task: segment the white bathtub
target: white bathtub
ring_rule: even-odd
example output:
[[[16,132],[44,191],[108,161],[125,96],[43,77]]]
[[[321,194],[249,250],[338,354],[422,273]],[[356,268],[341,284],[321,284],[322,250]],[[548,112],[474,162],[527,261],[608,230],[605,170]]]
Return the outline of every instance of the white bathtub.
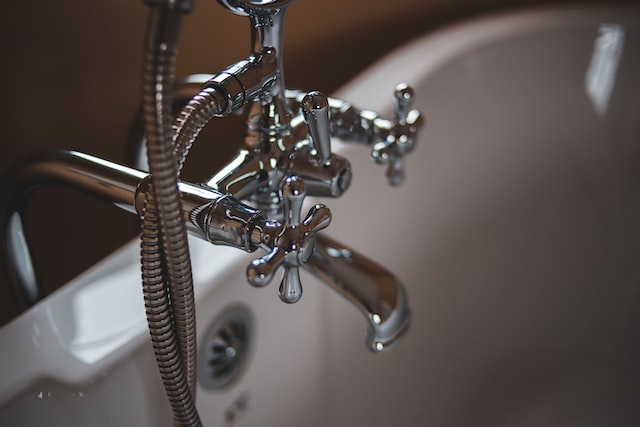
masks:
[[[354,180],[347,194],[339,200],[322,200],[331,207],[334,220],[327,233],[389,267],[407,287],[413,315],[412,327],[398,347],[387,353],[373,355],[363,347],[364,319],[349,303],[307,275],[302,276],[306,292],[301,302],[290,307],[279,302],[274,285],[258,290],[245,283],[244,269],[251,256],[192,239],[200,342],[205,342],[208,327],[226,307],[242,304],[252,316],[249,358],[234,382],[219,391],[198,387],[198,406],[205,426],[354,426],[541,426],[640,426],[640,208],[640,9],[553,9],[499,15],[464,23],[413,41],[378,63],[342,90],[339,96],[360,106],[391,115],[391,93],[396,82],[405,81],[415,87],[418,107],[428,119],[417,148],[407,159],[405,184],[398,189],[386,186],[383,169],[373,164],[365,147],[334,144],[353,164]],[[172,426],[172,420],[149,344],[140,289],[136,242],[132,242],[0,330],[0,426]]]

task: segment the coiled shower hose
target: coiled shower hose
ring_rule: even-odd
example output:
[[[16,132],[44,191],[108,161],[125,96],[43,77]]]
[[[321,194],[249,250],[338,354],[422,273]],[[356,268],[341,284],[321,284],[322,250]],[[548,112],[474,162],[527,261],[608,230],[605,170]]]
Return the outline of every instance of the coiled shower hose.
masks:
[[[175,4],[151,4],[145,46],[143,93],[143,116],[145,125],[147,154],[151,174],[152,190],[145,203],[141,244],[141,263],[144,298],[150,333],[157,363],[170,404],[174,414],[175,423],[180,426],[202,426],[195,405],[196,359],[195,303],[186,228],[182,216],[182,205],[177,185],[178,169],[175,157],[171,125],[173,117],[171,109],[171,95],[178,36],[182,14]]]
[[[186,229],[182,216],[182,207],[177,181],[191,146],[204,126],[214,117],[229,113],[226,94],[214,88],[205,88],[186,105],[172,127],[172,83],[181,14],[166,7],[152,7],[149,20],[146,46],[143,91],[143,115],[145,126],[147,154],[152,180],[152,189],[145,201],[141,239],[141,258],[144,299],[150,333],[158,366],[176,423],[181,426],[202,426],[195,405],[196,375],[196,343],[195,302]]]

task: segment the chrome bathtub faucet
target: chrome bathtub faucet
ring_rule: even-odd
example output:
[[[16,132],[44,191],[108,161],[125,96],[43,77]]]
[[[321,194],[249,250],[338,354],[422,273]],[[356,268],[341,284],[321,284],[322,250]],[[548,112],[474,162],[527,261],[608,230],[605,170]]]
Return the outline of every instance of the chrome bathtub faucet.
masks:
[[[143,297],[153,351],[176,426],[202,426],[196,406],[196,333],[195,300],[187,232],[214,244],[228,245],[251,253],[262,248],[266,254],[250,262],[246,270],[246,280],[255,287],[268,286],[279,269],[285,270],[277,293],[284,303],[295,303],[302,297],[301,266],[355,305],[367,319],[366,347],[375,353],[387,350],[409,329],[410,312],[404,287],[388,270],[350,248],[320,233],[331,222],[331,211],[321,203],[312,207],[302,219],[304,197],[339,197],[349,189],[352,176],[350,162],[331,150],[331,137],[368,145],[374,161],[387,165],[387,181],[397,186],[403,179],[403,156],[413,149],[422,120],[419,112],[411,109],[413,91],[402,84],[395,89],[396,119],[387,121],[371,111],[359,110],[342,100],[330,98],[316,91],[306,93],[286,90],[282,67],[282,37],[284,16],[292,0],[217,0],[233,13],[249,17],[251,24],[251,55],[203,81],[196,94],[181,96],[193,89],[194,77],[184,85],[175,85],[173,76],[181,16],[192,8],[192,0],[145,0],[150,7],[145,45],[143,91],[143,122],[146,135],[137,144],[145,143],[149,173],[78,152],[60,151],[37,154],[12,171],[1,185],[0,212],[0,254],[7,271],[18,311],[23,311],[44,298],[23,226],[23,204],[30,191],[51,183],[67,185],[106,200],[142,217],[141,260]],[[216,117],[224,117],[241,109],[245,116],[245,135],[234,158],[204,183],[194,185],[178,180],[190,149],[207,122]],[[173,107],[184,99],[184,107],[171,127]]]
[[[316,197],[340,197],[350,186],[352,173],[349,161],[331,150],[331,138],[368,145],[374,162],[387,165],[387,179],[391,185],[399,185],[403,178],[403,156],[413,149],[418,131],[423,121],[419,111],[411,109],[414,96],[412,89],[403,83],[397,86],[394,94],[396,111],[394,120],[387,120],[368,110],[360,110],[343,100],[327,97],[318,91],[304,92],[286,89],[282,67],[282,36],[285,13],[293,0],[277,1],[218,0],[221,4],[234,13],[248,17],[251,23],[251,56],[203,82],[203,91],[220,92],[211,98],[211,105],[188,104],[187,108],[203,110],[216,107],[220,112],[211,116],[224,116],[244,107],[245,135],[234,158],[205,182],[208,187],[247,203],[283,223],[300,223],[286,219],[292,210],[286,207],[293,203],[291,196],[282,197],[293,181],[306,189],[296,199],[297,218],[304,195]],[[278,247],[263,242],[261,246],[268,253],[248,268],[248,281],[255,286],[263,286],[271,280],[275,268],[282,264],[286,272],[279,291],[282,300],[290,303],[298,300],[303,292],[296,270],[307,263],[316,237],[308,237],[304,251],[284,251],[281,240]],[[326,215],[322,229],[331,221],[327,208]],[[313,235],[317,227],[304,231]],[[191,111],[182,115],[197,115]]]
[[[386,350],[408,329],[410,314],[403,286],[390,272],[351,248],[321,233],[331,222],[331,213],[325,205],[314,205],[303,218],[302,204],[305,196],[337,198],[348,190],[353,175],[349,161],[331,150],[331,138],[369,146],[373,161],[387,166],[387,180],[397,186],[403,179],[403,157],[413,149],[423,120],[419,112],[411,109],[414,93],[407,85],[397,85],[395,92],[395,118],[389,121],[368,110],[360,110],[343,100],[327,97],[318,91],[304,92],[285,89],[282,67],[282,36],[284,15],[292,0],[217,0],[228,9],[249,18],[251,23],[251,51],[249,56],[215,75],[198,75],[174,86],[173,102],[184,106],[175,122],[173,134],[179,173],[191,146],[208,121],[240,110],[244,113],[246,130],[236,155],[229,163],[202,184],[178,183],[187,232],[214,244],[232,246],[250,253],[262,248],[266,254],[252,261],[246,269],[247,281],[254,286],[266,286],[281,267],[284,271],[278,294],[284,302],[293,303],[301,299],[302,287],[299,271],[301,267],[331,287],[361,310],[368,322],[367,347],[374,352]],[[36,271],[22,232],[21,204],[32,189],[50,183],[64,184],[112,202],[117,206],[142,216],[146,200],[153,190],[149,173],[70,150],[36,154],[6,180],[12,183],[2,200],[2,249],[18,306],[24,310],[45,296],[38,287]]]

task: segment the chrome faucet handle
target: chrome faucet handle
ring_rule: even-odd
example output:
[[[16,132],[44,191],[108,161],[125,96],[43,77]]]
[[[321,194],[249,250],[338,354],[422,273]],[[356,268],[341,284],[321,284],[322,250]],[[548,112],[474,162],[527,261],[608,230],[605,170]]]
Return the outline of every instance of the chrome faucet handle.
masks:
[[[276,270],[282,265],[284,273],[279,289],[279,296],[282,301],[288,303],[295,303],[302,297],[302,288],[299,273],[299,267],[307,263],[315,248],[316,237],[315,233],[327,227],[331,220],[331,212],[326,206],[319,204],[312,207],[304,220],[300,221],[303,200],[305,196],[305,186],[303,180],[295,175],[285,178],[281,188],[281,195],[283,204],[284,220],[282,225],[272,237],[268,238],[264,245],[268,252],[263,256],[252,261],[247,268],[247,278],[250,284],[256,287],[262,287],[270,283]]]
[[[300,105],[305,122],[309,130],[310,138],[316,152],[316,160],[323,165],[327,163],[331,157],[331,131],[330,126],[329,103],[328,98],[322,93],[318,91],[310,91],[303,98]]]
[[[382,141],[374,145],[372,151],[372,158],[379,164],[387,164],[388,166],[386,174],[388,182],[393,186],[397,186],[403,181],[404,177],[403,156],[413,150],[415,144],[417,132],[423,121],[420,111],[411,109],[414,99],[414,92],[412,88],[403,83],[396,86],[394,94],[395,108],[395,120],[385,141]]]

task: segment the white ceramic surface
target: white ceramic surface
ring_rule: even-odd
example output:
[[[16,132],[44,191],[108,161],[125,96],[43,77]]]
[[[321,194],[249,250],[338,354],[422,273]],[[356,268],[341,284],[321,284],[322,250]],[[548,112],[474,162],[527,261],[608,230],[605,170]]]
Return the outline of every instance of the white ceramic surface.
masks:
[[[407,286],[413,314],[412,329],[397,348],[386,354],[370,355],[363,345],[364,318],[348,303],[308,276],[303,277],[306,292],[300,304],[288,306],[278,302],[274,285],[258,291],[243,281],[247,255],[192,240],[200,334],[224,307],[241,301],[255,316],[255,339],[247,368],[240,379],[222,392],[199,390],[198,403],[205,425],[358,426],[640,426],[640,171],[640,10],[562,9],[499,15],[459,25],[411,42],[370,69],[339,94],[357,105],[391,114],[390,93],[398,79],[412,84],[428,123],[414,153],[407,160],[406,183],[398,189],[385,186],[383,169],[369,162],[365,147],[335,145],[353,162],[354,183],[343,199],[326,201],[335,215],[329,233],[391,269]],[[147,339],[134,241],[0,331],[0,426],[172,426]],[[229,416],[239,400],[248,402],[232,422]]]

